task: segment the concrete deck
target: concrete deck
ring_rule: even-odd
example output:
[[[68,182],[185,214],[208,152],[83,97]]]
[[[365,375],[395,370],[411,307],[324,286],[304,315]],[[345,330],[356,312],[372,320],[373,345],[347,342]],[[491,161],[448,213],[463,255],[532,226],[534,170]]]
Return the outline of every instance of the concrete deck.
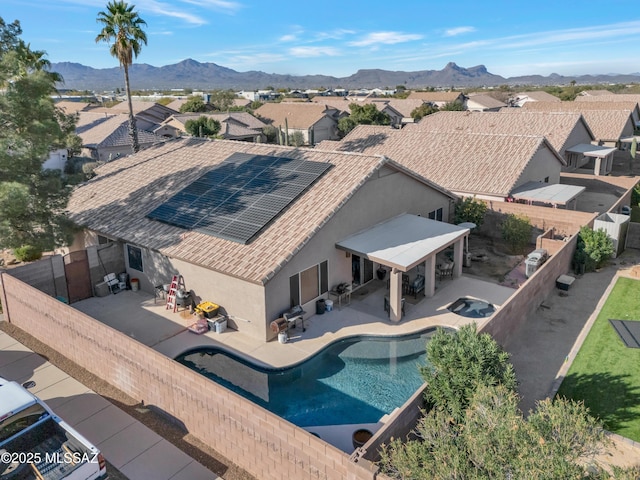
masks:
[[[253,338],[239,331],[228,329],[220,334],[210,332],[200,336],[192,333],[186,329],[196,319],[186,311],[173,312],[167,309],[161,300],[154,302],[153,295],[140,291],[126,291],[105,297],[96,297],[73,303],[73,307],[122,332],[169,357],[174,358],[185,351],[201,346],[217,346],[257,363],[273,367],[282,367],[298,363],[334,341],[345,337],[364,334],[379,335],[401,335],[416,332],[437,326],[457,328],[475,320],[479,327],[490,319],[469,319],[450,312],[445,308],[459,298],[465,296],[486,300],[499,308],[516,290],[469,276],[464,275],[458,279],[438,281],[435,297],[426,298],[420,293],[417,300],[410,296],[405,296],[405,316],[400,323],[390,322],[384,310],[384,296],[388,294],[385,282],[375,280],[353,292],[350,304],[340,308],[336,303],[333,310],[320,315],[313,315],[304,322],[304,333],[300,324],[290,331],[289,341],[285,344]]]
[[[35,386],[29,390],[48,404],[53,411],[100,449],[107,460],[130,480],[146,480],[151,478],[159,480],[194,480],[217,479],[216,475],[135,419],[5,333],[0,330],[0,376],[21,383],[34,380]]]

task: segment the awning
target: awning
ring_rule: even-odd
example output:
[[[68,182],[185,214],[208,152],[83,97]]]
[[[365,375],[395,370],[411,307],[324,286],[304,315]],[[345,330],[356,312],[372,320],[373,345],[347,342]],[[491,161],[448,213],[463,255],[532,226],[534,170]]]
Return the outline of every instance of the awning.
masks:
[[[579,144],[569,148],[565,152],[583,154],[584,156],[597,157],[603,158],[616,151],[617,148],[606,147],[589,144]]]
[[[557,205],[566,205],[582,193],[587,188],[583,186],[579,186],[560,184],[550,184],[543,182],[539,182],[531,181],[513,190],[510,195],[515,199],[536,202],[547,203]]]
[[[470,229],[410,214],[403,214],[348,237],[336,243],[336,248],[361,256],[386,266],[392,267],[404,272],[409,270],[469,234]]]

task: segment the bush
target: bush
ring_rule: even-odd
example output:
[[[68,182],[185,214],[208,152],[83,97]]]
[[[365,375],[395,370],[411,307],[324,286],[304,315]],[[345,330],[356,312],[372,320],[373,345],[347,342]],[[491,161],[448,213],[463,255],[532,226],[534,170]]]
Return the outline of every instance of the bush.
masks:
[[[487,205],[481,201],[471,197],[466,197],[455,205],[454,214],[454,223],[472,222],[478,227],[482,226],[487,209]]]
[[[613,242],[604,229],[593,230],[587,226],[583,226],[580,230],[578,244],[579,248],[581,240],[584,252],[591,262],[587,262],[587,270],[592,270],[599,267],[607,260],[613,256],[614,252]]]
[[[520,254],[523,253],[528,244],[530,243],[532,230],[532,225],[527,217],[512,214],[508,214],[502,224],[502,237],[508,245],[512,252]]]
[[[42,253],[41,249],[31,245],[25,245],[15,249],[14,254],[17,259],[23,262],[28,262],[40,259],[42,257]]]

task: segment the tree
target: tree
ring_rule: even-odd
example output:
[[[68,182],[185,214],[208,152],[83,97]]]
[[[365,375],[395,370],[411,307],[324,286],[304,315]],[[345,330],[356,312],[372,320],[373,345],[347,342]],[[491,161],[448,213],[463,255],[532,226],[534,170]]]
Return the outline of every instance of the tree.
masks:
[[[477,334],[474,325],[467,325],[454,334],[439,330],[427,345],[427,359],[431,366],[423,368],[431,408],[418,422],[410,440],[396,439],[382,448],[380,465],[383,472],[393,478],[418,480],[463,479],[603,479],[612,478],[605,468],[594,460],[595,455],[601,452],[606,442],[603,428],[589,413],[583,403],[560,399],[540,401],[526,419],[518,407],[519,398],[515,390],[516,380],[508,356],[488,334]],[[637,478],[638,467],[614,470],[615,478],[622,480]]]
[[[428,365],[420,368],[421,373],[428,386],[425,395],[427,402],[437,410],[441,410],[454,419],[459,420],[464,416],[464,412],[479,385],[503,385],[513,392],[516,387],[516,378],[507,353],[487,334],[477,334],[475,323],[464,326],[454,334],[440,328],[429,342],[427,348]]]
[[[522,253],[531,240],[532,225],[527,217],[521,215],[507,214],[502,224],[501,230],[502,232],[502,237],[508,245],[512,252],[518,253]]]
[[[217,90],[211,93],[210,102],[215,109],[219,111],[226,111],[234,106],[234,101],[237,97],[235,93],[231,90]]]
[[[2,124],[0,131],[0,247],[13,249],[28,245],[41,251],[70,243],[74,232],[71,224],[63,214],[70,193],[60,171],[43,171],[42,167],[51,150],[59,148],[77,147],[77,138],[74,133],[75,127],[75,117],[64,113],[55,107],[52,97],[56,92],[55,83],[62,80],[59,74],[49,71],[50,64],[44,51],[33,50],[20,37],[22,31],[18,21],[8,24],[0,17],[0,116]]]
[[[194,120],[187,120],[185,123],[185,130],[191,135],[197,137],[213,137],[218,134],[221,128],[220,122],[212,118],[203,115]]]
[[[455,102],[451,102],[447,103],[441,107],[440,108],[441,111],[464,111],[464,105],[457,101],[453,101]]]
[[[291,137],[289,141],[289,142],[292,146],[299,147],[303,145],[305,143],[304,136],[301,131],[297,130],[291,134]]]
[[[207,108],[202,97],[200,96],[190,96],[184,104],[180,108],[180,113],[197,112],[206,112]]]
[[[419,107],[415,108],[411,113],[411,117],[415,120],[418,121],[425,116],[430,115],[439,111],[438,107],[433,105],[430,103],[424,103]]]
[[[351,113],[350,116],[342,119],[338,122],[338,128],[344,135],[360,124],[375,125],[390,125],[390,118],[386,113],[382,112],[373,104],[360,105],[353,103],[349,105]]]
[[[596,268],[600,267],[605,261],[612,257],[614,251],[613,242],[604,229],[594,230],[587,226],[582,226],[578,235],[583,244],[583,248],[584,252],[593,263]]]
[[[483,224],[485,215],[487,210],[487,206],[485,202],[478,200],[474,197],[465,197],[454,206],[454,223],[457,224],[465,222],[469,222],[474,223],[478,228]]]
[[[129,133],[131,140],[133,154],[140,150],[135,118],[133,111],[129,78],[129,66],[133,64],[133,59],[139,55],[143,44],[147,45],[147,37],[142,28],[147,23],[134,11],[135,5],[129,5],[121,0],[113,0],[107,4],[107,10],[98,12],[97,22],[102,25],[102,29],[95,39],[96,43],[103,41],[110,44],[110,52],[112,56],[118,59],[120,65],[124,70],[125,86],[129,111]]]

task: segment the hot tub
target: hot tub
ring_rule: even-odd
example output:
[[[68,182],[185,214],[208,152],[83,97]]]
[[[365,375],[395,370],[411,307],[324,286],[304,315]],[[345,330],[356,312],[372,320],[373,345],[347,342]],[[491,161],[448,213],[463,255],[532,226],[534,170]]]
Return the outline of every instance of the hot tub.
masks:
[[[457,300],[447,307],[448,310],[462,316],[472,318],[485,318],[491,316],[496,310],[493,305],[483,300],[469,297],[462,297]]]

